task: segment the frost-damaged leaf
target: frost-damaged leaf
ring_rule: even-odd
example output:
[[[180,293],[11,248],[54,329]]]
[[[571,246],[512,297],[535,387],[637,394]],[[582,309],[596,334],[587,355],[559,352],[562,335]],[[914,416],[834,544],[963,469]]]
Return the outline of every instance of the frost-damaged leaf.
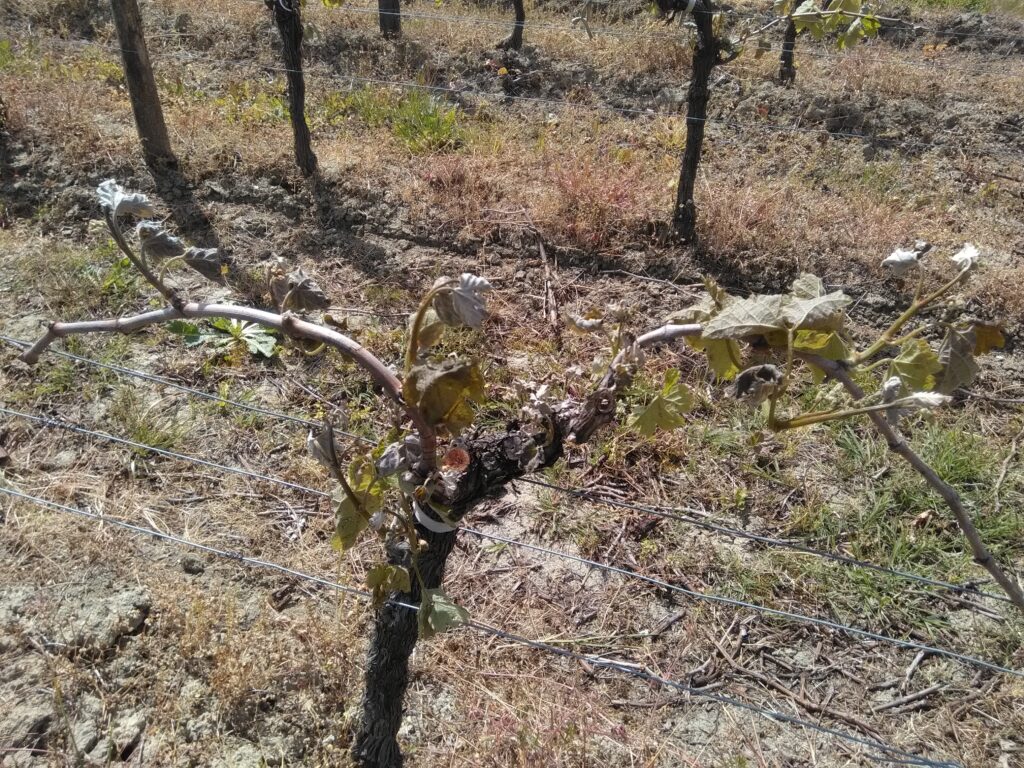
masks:
[[[880,264],[889,270],[894,276],[899,277],[903,276],[906,272],[919,265],[919,260],[922,254],[918,250],[912,249],[896,249],[887,257]]]
[[[180,256],[185,253],[186,247],[183,241],[167,232],[157,222],[144,221],[137,225],[137,231],[143,255],[148,259],[159,261]]]
[[[602,331],[604,327],[604,320],[602,315],[598,312],[589,312],[584,316],[578,316],[566,313],[565,318],[572,330],[580,334],[584,334]]]
[[[276,304],[281,310],[294,309],[301,312],[308,312],[326,309],[330,306],[330,299],[312,277],[299,267],[286,274],[278,273],[272,277],[270,286],[272,295]],[[288,303],[287,307],[283,306],[286,299]]]
[[[339,440],[332,423],[325,419],[323,426],[316,429],[310,429],[307,438],[307,450],[316,461],[333,473],[341,471],[340,466],[340,459],[344,454],[344,448]]]
[[[418,614],[419,635],[422,640],[430,639],[435,635],[465,624],[469,622],[469,614],[465,609],[455,603],[440,589],[426,589],[423,595]]]
[[[686,337],[686,342],[693,348],[706,354],[709,366],[718,381],[730,381],[741,371],[736,361],[741,360],[741,351],[737,342],[731,339],[722,340],[706,339],[694,337]]]
[[[827,359],[838,361],[845,360],[849,357],[849,350],[843,338],[834,332],[830,332],[810,330],[801,330],[794,336],[794,348],[798,351],[816,354]]]
[[[974,355],[980,355],[985,354],[996,348],[1004,348],[1005,340],[1001,327],[982,323],[975,323],[972,327],[975,337]]]
[[[952,397],[934,392],[918,392],[901,399],[899,403],[902,407],[921,409],[932,409],[948,403],[952,400]]]
[[[210,248],[206,249],[193,247],[186,250],[183,257],[185,264],[209,280],[222,285],[226,285],[226,276],[232,264],[230,257],[221,254],[218,248]]]
[[[444,424],[454,436],[471,424],[474,416],[471,401],[481,403],[485,397],[483,377],[475,363],[449,359],[440,364],[426,363],[413,366],[403,384],[403,395],[407,402],[419,409],[428,423],[434,426]]]
[[[369,570],[366,577],[366,584],[372,591],[372,603],[374,607],[380,607],[391,592],[409,592],[411,588],[410,573],[405,567],[386,564],[378,564]]]
[[[781,370],[772,364],[762,364],[744,370],[738,377],[734,386],[734,394],[737,399],[741,399],[753,406],[759,405],[775,393],[784,378]]]
[[[365,456],[358,456],[350,463],[347,473],[348,483],[352,491],[352,495],[348,494],[343,486],[339,485],[332,494],[335,513],[335,532],[330,543],[337,549],[344,550],[351,548],[355,543],[360,533],[368,527],[370,518],[383,507],[383,489],[378,481],[372,460]]]
[[[927,391],[935,388],[936,376],[944,368],[938,356],[924,340],[917,339],[908,341],[904,344],[898,356],[891,361],[889,369],[889,376],[898,376],[907,391]]]
[[[791,295],[796,298],[801,299],[811,299],[820,297],[826,295],[827,292],[822,281],[816,275],[809,273],[801,273],[794,281],[791,286]]]
[[[485,300],[483,294],[491,290],[492,286],[486,279],[469,273],[464,273],[460,276],[459,285],[448,291],[443,291],[436,295],[432,302],[439,318],[448,325],[453,327],[466,326],[479,329],[487,315]],[[442,278],[434,285],[437,286],[448,279]]]
[[[777,294],[759,295],[731,301],[716,315],[708,321],[704,328],[703,339],[740,339],[754,335],[761,335],[785,328],[784,313],[784,296]]]
[[[936,388],[940,393],[951,394],[956,388],[971,385],[980,369],[974,359],[975,337],[973,329],[961,331],[949,328],[939,348],[938,359],[942,366],[942,375]]]
[[[832,331],[841,329],[844,321],[842,310],[853,301],[841,291],[808,298],[791,298],[786,302],[783,314],[783,320],[790,327],[794,329],[827,330]]]
[[[685,424],[684,414],[692,408],[693,399],[688,387],[680,381],[680,372],[674,369],[667,372],[664,384],[660,392],[645,406],[635,410],[628,425],[649,438],[659,429],[670,431]]]
[[[97,188],[97,194],[102,208],[106,211],[112,213],[114,217],[122,215],[130,215],[140,218],[152,217],[155,212],[147,197],[140,193],[126,193],[114,179],[108,179],[100,184]]]
[[[972,243],[966,243],[961,250],[949,259],[954,262],[960,270],[964,270],[972,268],[980,258],[978,249]]]

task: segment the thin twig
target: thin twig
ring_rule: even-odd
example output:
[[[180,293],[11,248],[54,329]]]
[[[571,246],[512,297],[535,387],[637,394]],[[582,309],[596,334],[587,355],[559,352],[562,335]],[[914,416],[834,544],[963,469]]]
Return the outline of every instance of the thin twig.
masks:
[[[937,683],[924,689],[877,706],[872,707],[871,711],[876,714],[883,711],[899,707],[922,700],[946,687],[947,683]]]
[[[1000,472],[994,485],[993,490],[994,505],[993,509],[995,518],[999,516],[1001,509],[1000,491],[1006,477],[1010,463],[1014,458],[1018,450],[1018,444],[1021,437],[1024,436],[1024,425],[1012,440],[1009,452],[1002,463]]]

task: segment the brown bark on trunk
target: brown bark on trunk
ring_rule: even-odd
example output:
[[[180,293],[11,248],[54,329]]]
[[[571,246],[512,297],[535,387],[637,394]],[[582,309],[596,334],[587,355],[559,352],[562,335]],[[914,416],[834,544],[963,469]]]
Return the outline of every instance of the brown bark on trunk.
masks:
[[[694,52],[692,70],[687,99],[686,142],[679,180],[673,222],[673,227],[677,235],[688,242],[695,238],[697,211],[694,199],[694,194],[706,125],[710,78],[719,56],[719,47],[713,32],[713,8],[707,0],[698,0],[692,12],[697,30],[697,45]]]
[[[146,165],[156,174],[176,165],[176,159],[170,145],[161,105],[147,49],[137,0],[112,0],[111,5],[120,45],[126,83]]]
[[[779,78],[781,83],[786,84],[791,84],[795,81],[796,73],[794,61],[794,53],[797,35],[796,25],[794,21],[790,19],[785,29],[780,57],[780,63]]]
[[[302,63],[302,50],[303,28],[300,15],[300,0],[266,0],[266,4],[273,9],[274,18],[281,37],[283,58],[286,68],[290,120],[293,134],[295,161],[301,172],[308,177],[314,175],[317,169],[317,158],[311,146],[310,132],[305,117],[305,87]]]

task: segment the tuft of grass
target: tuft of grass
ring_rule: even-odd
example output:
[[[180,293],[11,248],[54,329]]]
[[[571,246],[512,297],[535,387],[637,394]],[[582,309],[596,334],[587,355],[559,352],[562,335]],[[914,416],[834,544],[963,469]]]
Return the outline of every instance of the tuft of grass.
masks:
[[[154,447],[164,449],[172,449],[176,447],[187,432],[187,426],[172,416],[160,412],[167,402],[161,399],[147,405],[142,402],[138,393],[134,388],[124,387],[114,397],[108,415],[118,426],[121,434],[130,439]],[[137,452],[143,455],[146,453],[139,448]]]

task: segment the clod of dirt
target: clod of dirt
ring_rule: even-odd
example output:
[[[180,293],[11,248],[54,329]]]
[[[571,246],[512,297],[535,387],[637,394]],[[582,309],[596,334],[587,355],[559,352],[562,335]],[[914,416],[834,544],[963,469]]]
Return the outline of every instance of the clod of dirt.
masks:
[[[205,570],[205,565],[200,558],[189,555],[181,558],[181,567],[184,572],[191,575],[201,575]]]
[[[67,653],[86,652],[103,653],[113,649],[121,638],[138,633],[142,629],[151,607],[151,601],[147,593],[141,588],[132,588],[98,599],[92,590],[83,589],[79,595],[68,595],[56,613],[54,620],[55,627],[49,640]]]
[[[7,703],[8,708],[0,714],[0,755],[22,749],[32,750],[42,748],[45,744],[47,733],[54,716],[53,706],[49,696],[44,692],[48,686],[46,663],[37,656],[26,656],[5,665],[0,676],[0,702]]]

